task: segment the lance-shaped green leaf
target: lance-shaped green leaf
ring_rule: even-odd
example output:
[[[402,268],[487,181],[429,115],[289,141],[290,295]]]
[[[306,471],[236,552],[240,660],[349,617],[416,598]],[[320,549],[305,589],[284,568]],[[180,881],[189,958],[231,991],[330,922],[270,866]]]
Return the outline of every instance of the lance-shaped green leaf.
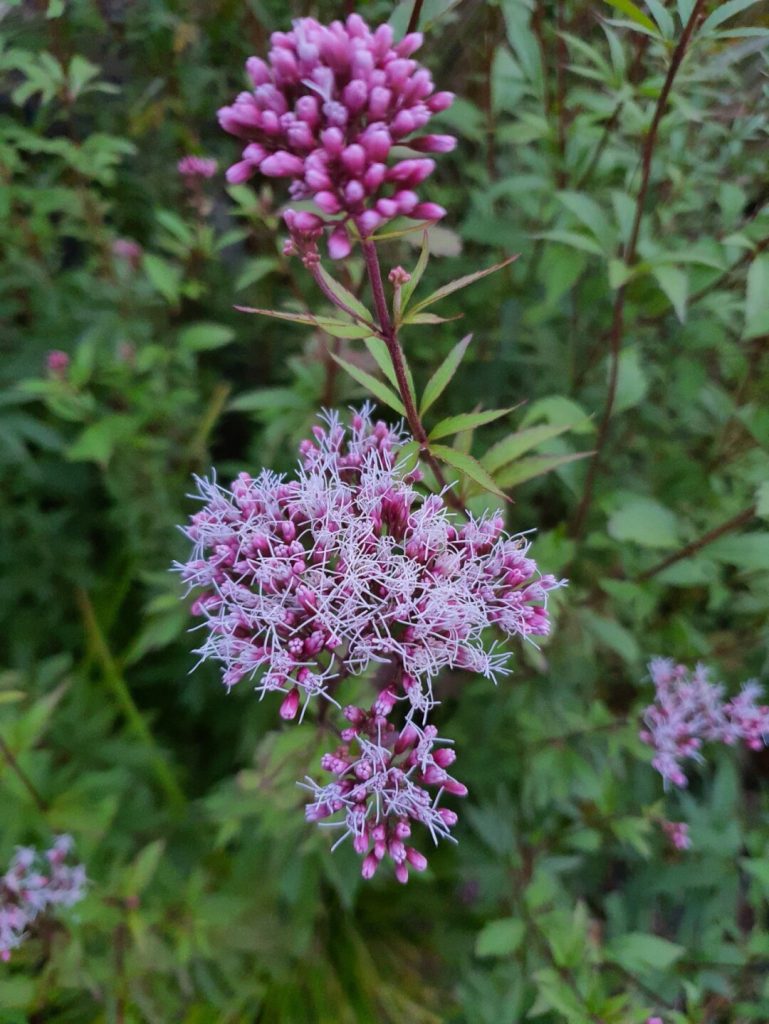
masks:
[[[602,256],[603,252],[600,245],[592,238],[574,231],[558,230],[550,230],[531,235],[536,239],[547,240],[557,242],[567,246],[588,252],[592,254]]]
[[[429,439],[432,440],[444,437],[484,425],[511,412],[513,407],[503,409],[489,410],[456,415],[443,419],[430,431]]]
[[[381,338],[374,336],[364,339],[364,344],[382,372],[398,392],[399,388],[391,357],[386,344]],[[407,381],[412,400],[415,400],[415,389],[412,374],[404,353],[403,358]]]
[[[496,482],[473,456],[444,445],[430,445],[430,451],[435,457],[463,473],[483,489],[495,494],[506,501],[510,500],[499,488]]]
[[[475,282],[507,266],[518,259],[519,254],[515,254],[492,266],[456,279],[443,286],[415,305],[413,313],[418,313],[451,294],[466,287]]]
[[[318,328],[335,337],[346,339],[359,339],[368,336],[371,332],[371,327],[360,324],[354,324],[331,318],[301,313],[293,313],[250,307],[234,306],[237,311],[253,314],[258,314],[285,321],[301,324]]]
[[[419,258],[409,281],[404,284],[401,291],[401,313],[405,312],[409,302],[424,273],[428,263],[429,257],[429,236],[425,231]]]
[[[586,194],[576,191],[564,190],[556,193],[556,197],[591,233],[603,251],[609,252],[615,244],[614,230],[608,220],[603,210],[596,201]]]
[[[630,0],[606,0],[607,3],[624,14],[635,23],[644,27],[655,35],[658,35],[658,29],[654,22]]]
[[[727,0],[727,2],[720,4],[708,17],[701,26],[701,33],[710,32],[727,20],[754,5],[759,0]]]
[[[468,334],[454,347],[435,372],[428,382],[423,393],[420,408],[420,415],[424,414],[440,396],[448,385],[458,368],[467,348],[472,340],[472,334]]]
[[[481,464],[492,474],[534,448],[548,440],[558,436],[571,428],[572,424],[543,424],[537,426],[511,433],[490,448],[480,459]]]
[[[449,317],[442,317],[433,313],[417,312],[415,306],[415,310],[401,319],[401,326],[412,325],[436,325],[448,322],[462,318],[464,314],[459,314]]]
[[[326,287],[334,296],[342,306],[346,308],[348,312],[368,325],[369,329],[373,329],[373,318],[371,313],[357,297],[334,278],[319,264],[316,271]]]
[[[381,402],[398,412],[400,416],[405,416],[406,412],[402,402],[396,393],[385,384],[362,369],[340,358],[332,353],[332,357],[351,377],[368,390]]]
[[[528,457],[515,462],[497,474],[495,478],[498,486],[506,488],[518,485],[554,470],[563,465],[591,456],[595,452],[589,451],[559,455],[545,455]]]
[[[378,232],[371,236],[374,241],[390,240],[403,237],[421,231],[424,233],[426,228],[431,227],[434,222],[430,221],[420,221],[420,222],[385,232]]]
[[[397,467],[405,473],[411,472],[417,465],[421,449],[420,443],[415,440],[409,442],[399,449],[397,456]]]

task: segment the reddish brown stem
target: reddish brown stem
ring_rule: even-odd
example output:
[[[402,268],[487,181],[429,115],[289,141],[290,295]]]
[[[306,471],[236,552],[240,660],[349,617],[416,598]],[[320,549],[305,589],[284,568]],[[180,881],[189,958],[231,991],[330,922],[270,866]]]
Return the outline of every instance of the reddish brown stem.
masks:
[[[403,352],[398,338],[397,331],[391,319],[385,294],[381,271],[375,243],[367,238],[361,243],[373,296],[376,313],[379,323],[379,333],[387,346],[410,431],[420,446],[423,457],[430,467],[440,487],[446,489],[446,502],[459,511],[464,511],[464,507],[453,492],[449,489],[441,468],[429,449],[428,437],[414,402],[407,376]]]
[[[412,10],[407,29],[407,34],[417,31],[419,24],[421,12],[423,4],[423,0],[415,0]]]
[[[48,805],[27,774],[21,767],[18,761],[8,745],[2,737],[0,737],[0,749],[8,765],[18,778],[33,800],[37,807],[43,814],[47,813]]]
[[[644,143],[641,160],[641,182],[636,200],[634,220],[624,255],[624,263],[631,266],[636,256],[636,250],[650,181],[652,160],[660,123],[666,108],[674,80],[683,60],[694,29],[705,5],[705,0],[697,0],[673,53],[666,77],[656,105],[650,128]],[[624,329],[626,284],[618,288],[614,304],[610,337],[610,374],[606,400],[598,432],[595,458],[591,461],[586,480],[584,493],[575,517],[572,533],[576,539],[582,535],[592,502],[595,481],[602,466],[602,458],[607,440],[616,397],[620,353]]]
[[[751,505],[724,523],[701,536],[683,547],[638,576],[639,581],[650,579],[671,565],[695,553],[727,533],[749,522],[756,515],[756,505]]]

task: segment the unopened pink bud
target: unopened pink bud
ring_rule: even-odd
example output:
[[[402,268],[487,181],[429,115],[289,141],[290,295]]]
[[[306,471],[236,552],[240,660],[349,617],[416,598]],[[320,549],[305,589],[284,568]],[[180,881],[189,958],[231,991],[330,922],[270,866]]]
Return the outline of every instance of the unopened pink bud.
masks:
[[[436,93],[427,99],[427,104],[430,110],[435,113],[445,110],[452,105],[455,98],[454,94],[447,91]]]
[[[315,193],[314,200],[317,205],[324,213],[332,215],[340,212],[343,207],[335,194],[329,191],[320,191]]]
[[[368,237],[382,224],[382,216],[373,210],[367,210],[361,216],[357,218],[357,225],[363,237]]]
[[[288,694],[282,703],[279,712],[281,717],[285,720],[293,720],[296,716],[299,705],[300,695],[297,688],[293,688]]]
[[[456,148],[457,141],[455,137],[448,135],[439,135],[428,135],[413,139],[408,142],[409,147],[420,152],[437,153],[447,153],[452,151]]]
[[[233,165],[228,168],[225,175],[227,182],[234,185],[242,183],[252,177],[256,170],[255,165],[249,160],[244,160]]]
[[[423,40],[423,36],[421,32],[413,32],[406,35],[400,42],[396,44],[394,48],[400,57],[408,57],[422,46]]]
[[[260,168],[261,173],[267,176],[276,177],[294,176],[302,173],[304,167],[304,163],[300,158],[285,151],[277,151],[266,158],[262,161]]]
[[[266,83],[271,82],[271,75],[267,64],[259,58],[252,56],[246,62],[246,71],[252,83],[255,88]]]
[[[368,89],[365,82],[359,79],[354,79],[345,86],[343,93],[344,102],[348,109],[354,114],[358,113],[366,104],[368,97]]]
[[[70,358],[68,354],[61,350],[50,350],[46,357],[46,369],[51,376],[62,380],[65,376],[70,364]]]
[[[406,856],[409,863],[415,870],[420,872],[426,870],[428,863],[427,859],[423,854],[412,847],[408,847],[406,851]]]
[[[438,220],[443,218],[447,214],[445,208],[433,202],[425,202],[417,205],[411,212],[409,216],[416,219],[433,220]]]
[[[362,864],[361,873],[364,879],[369,880],[373,877],[380,862],[372,852],[365,857]]]
[[[388,279],[394,286],[399,287],[411,280],[411,275],[402,266],[396,266],[389,271]]]
[[[330,154],[335,156],[339,155],[344,147],[344,135],[338,127],[332,127],[321,132],[321,139],[324,149]]]
[[[349,173],[358,175],[362,172],[366,164],[366,153],[362,146],[358,144],[354,144],[346,147],[342,152],[341,157],[342,162]]]
[[[340,224],[332,233],[328,242],[328,251],[332,259],[342,259],[348,256],[352,247],[349,235],[345,226]]]

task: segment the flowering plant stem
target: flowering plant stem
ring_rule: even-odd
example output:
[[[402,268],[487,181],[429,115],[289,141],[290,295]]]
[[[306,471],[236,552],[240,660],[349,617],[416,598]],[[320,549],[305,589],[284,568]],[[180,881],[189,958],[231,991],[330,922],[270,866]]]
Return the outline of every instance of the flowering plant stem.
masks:
[[[186,799],[156,742],[145,720],[134,701],[130,691],[110,651],[88,594],[83,589],[77,589],[76,596],[81,613],[86,634],[96,656],[101,665],[104,679],[124,714],[127,722],[137,737],[150,752],[153,767],[157,780],[173,807],[180,808],[185,807]]]
[[[29,777],[21,767],[16,757],[4,739],[0,735],[0,751],[5,759],[10,769],[15,773],[19,780],[30,795],[39,810],[44,814],[48,812],[48,807],[47,803]]]
[[[403,351],[398,338],[397,330],[390,316],[385,295],[379,259],[375,243],[370,239],[364,239],[361,243],[379,325],[380,336],[387,346],[411,433],[420,446],[422,455],[432,471],[439,486],[444,489],[447,503],[457,511],[464,512],[464,506],[451,489],[447,489],[447,483],[440,466],[429,450],[428,436],[415,405],[407,377]]]
[[[623,261],[628,266],[633,266],[651,175],[652,161],[660,124],[668,102],[673,83],[683,61],[694,31],[705,5],[705,0],[696,1],[673,53],[664,83],[656,104],[651,125],[644,143],[641,159],[641,180],[636,200],[634,217],[629,239],[623,255]],[[610,366],[608,392],[598,432],[595,457],[591,461],[582,498],[573,523],[573,536],[578,539],[582,536],[592,502],[595,481],[602,467],[603,454],[607,443],[619,379],[619,359],[625,326],[626,283],[617,288],[610,333]]]

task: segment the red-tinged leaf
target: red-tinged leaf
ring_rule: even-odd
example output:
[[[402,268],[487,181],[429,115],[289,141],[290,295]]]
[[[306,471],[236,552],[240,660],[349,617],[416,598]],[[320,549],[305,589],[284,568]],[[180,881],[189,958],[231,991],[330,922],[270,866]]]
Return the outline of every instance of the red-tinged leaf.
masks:
[[[332,357],[351,377],[368,390],[381,402],[405,417],[406,413],[402,402],[396,393],[385,384],[362,369],[340,358],[332,353]]]
[[[515,254],[495,265],[456,279],[443,286],[419,302],[414,308],[414,312],[417,313],[455,292],[507,266],[519,258],[519,254]]]
[[[464,314],[459,314],[449,317],[442,317],[432,313],[417,312],[415,311],[401,320],[401,325],[436,325],[463,318]]]
[[[494,480],[475,458],[470,455],[447,446],[439,445],[430,445],[430,451],[435,457],[463,473],[483,489],[493,493],[505,501],[510,500],[499,488]]]
[[[430,431],[429,440],[436,439],[479,427],[502,417],[512,411],[512,407],[503,409],[491,410],[455,415],[442,420]]]
[[[420,416],[426,412],[443,392],[455,374],[472,339],[472,334],[468,334],[450,352],[427,383],[421,401]]]

